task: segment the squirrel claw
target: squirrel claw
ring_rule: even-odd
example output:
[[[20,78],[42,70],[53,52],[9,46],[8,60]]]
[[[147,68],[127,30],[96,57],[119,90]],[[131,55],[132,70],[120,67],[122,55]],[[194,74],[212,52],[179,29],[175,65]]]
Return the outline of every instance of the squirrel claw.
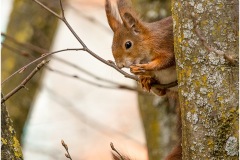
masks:
[[[149,92],[150,92],[151,88],[151,83],[152,85],[153,79],[151,77],[147,76],[140,76],[139,78],[140,80],[139,81],[141,85],[142,88]]]
[[[166,93],[166,89],[160,89],[152,87],[153,84],[156,83],[156,80],[153,78],[149,76],[139,76],[139,83],[140,83],[142,88],[147,91],[150,92],[150,90],[153,90],[151,91],[157,95],[162,96],[164,96]]]

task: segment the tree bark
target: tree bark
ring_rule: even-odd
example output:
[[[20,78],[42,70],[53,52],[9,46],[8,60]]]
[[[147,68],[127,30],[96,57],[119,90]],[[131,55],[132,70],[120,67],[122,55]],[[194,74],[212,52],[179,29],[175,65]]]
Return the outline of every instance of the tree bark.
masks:
[[[14,38],[18,41],[22,43],[29,43],[49,50],[52,42],[57,25],[58,20],[53,15],[46,11],[33,1],[31,0],[15,0],[12,11],[10,17],[6,34]],[[30,106],[34,98],[36,92],[39,86],[40,80],[40,74],[38,74],[25,86],[29,89],[22,90],[17,93],[6,102],[10,114],[14,124],[17,134],[19,141],[29,110]],[[10,49],[3,46],[2,49],[2,80],[4,80],[15,71],[31,61],[33,59],[28,59],[20,54],[18,51],[8,50]],[[33,65],[20,74],[18,74],[14,77],[2,85],[2,92],[6,94],[18,85],[36,66]],[[38,57],[42,55],[33,51],[28,48],[23,47],[12,42],[9,38],[5,38],[4,43],[11,47],[22,51],[23,53],[26,52],[33,56]],[[53,1],[43,0],[42,2],[47,4],[54,10],[58,12],[60,11],[59,1]]]
[[[182,128],[182,136],[183,160],[194,159],[214,159],[237,160],[239,155],[238,148],[239,140],[238,135],[239,127],[238,108],[239,102],[238,95],[239,69],[238,65],[232,65],[225,59],[223,55],[217,55],[214,51],[220,51],[233,54],[238,55],[239,51],[238,46],[239,42],[238,33],[239,24],[238,19],[239,13],[237,0],[230,1],[220,0],[216,1],[214,0],[210,1],[206,0],[199,1],[187,0],[173,0],[172,2],[174,25],[174,40],[179,86],[179,95],[181,108]]]
[[[14,129],[12,121],[9,116],[5,103],[2,103],[1,106],[1,159],[5,160],[9,159],[14,160],[22,160],[23,158],[23,157],[20,144],[16,136],[16,133]],[[2,95],[1,97],[3,97]]]

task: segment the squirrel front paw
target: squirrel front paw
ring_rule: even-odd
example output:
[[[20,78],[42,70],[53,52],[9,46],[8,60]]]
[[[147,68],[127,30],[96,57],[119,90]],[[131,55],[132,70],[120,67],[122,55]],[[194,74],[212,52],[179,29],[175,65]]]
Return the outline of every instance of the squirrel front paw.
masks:
[[[136,75],[149,75],[150,73],[148,68],[148,64],[137,64],[130,66],[130,72]]]

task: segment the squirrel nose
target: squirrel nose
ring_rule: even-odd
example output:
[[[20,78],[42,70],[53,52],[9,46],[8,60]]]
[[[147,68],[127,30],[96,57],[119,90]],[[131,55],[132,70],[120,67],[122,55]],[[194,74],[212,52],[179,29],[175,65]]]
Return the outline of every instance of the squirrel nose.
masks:
[[[123,62],[116,62],[116,63],[118,67],[119,69],[120,67],[120,69],[125,67],[128,68],[133,64],[130,60],[126,60]]]
[[[133,64],[130,60],[126,60],[125,65],[123,65],[127,68],[128,68]]]
[[[123,63],[117,63],[117,67],[121,69],[125,66],[124,65]]]

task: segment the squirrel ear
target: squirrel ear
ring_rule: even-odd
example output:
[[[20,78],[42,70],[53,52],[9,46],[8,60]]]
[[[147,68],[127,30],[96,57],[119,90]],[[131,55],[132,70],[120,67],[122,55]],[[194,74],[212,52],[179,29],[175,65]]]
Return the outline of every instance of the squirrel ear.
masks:
[[[133,29],[134,32],[139,32],[141,28],[142,27],[141,22],[138,17],[137,14],[132,7],[132,5],[131,0],[118,0],[117,3],[118,8],[120,16],[123,22],[124,26],[125,26],[130,29]]]
[[[127,12],[128,13],[124,13],[122,19],[124,24],[127,28],[131,28],[136,26],[136,22],[137,22],[135,18],[129,13]]]
[[[127,28],[131,29],[136,33],[140,32],[142,27],[142,26],[138,19],[136,18],[131,14],[127,12],[125,14],[124,12],[122,19],[124,24]]]
[[[114,33],[121,24],[120,22],[119,22],[115,16],[117,14],[113,13],[111,5],[109,1],[110,0],[106,0],[105,5],[106,16],[107,16],[109,26],[110,26]]]

